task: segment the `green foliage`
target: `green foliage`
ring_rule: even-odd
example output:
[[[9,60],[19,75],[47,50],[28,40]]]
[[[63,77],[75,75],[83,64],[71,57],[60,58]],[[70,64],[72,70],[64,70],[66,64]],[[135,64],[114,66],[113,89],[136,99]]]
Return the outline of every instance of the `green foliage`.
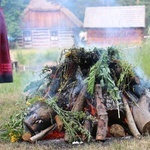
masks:
[[[121,62],[119,62],[122,69],[122,71],[120,75],[120,77],[117,83],[117,88],[118,86],[120,90],[123,91],[124,91],[127,86],[128,86],[129,82],[128,81],[128,85],[126,81],[128,79],[129,81],[129,77],[133,77],[134,75],[133,68],[134,67],[125,61],[121,60],[119,61]]]
[[[14,55],[16,60],[20,63],[18,64],[28,65],[32,66],[31,65],[43,64],[50,61],[52,62],[53,60],[53,62],[57,60],[57,58],[60,53],[60,51],[53,49],[45,50],[41,51],[43,50],[40,51],[36,50],[29,50],[25,51],[27,50],[17,49],[19,50],[16,50]]]
[[[13,75],[13,82],[11,83],[0,84],[0,92],[1,94],[14,93],[17,91],[20,92],[22,92],[25,87],[27,83],[29,83],[30,80],[34,78],[32,73],[28,72],[22,72],[18,73],[14,72]]]
[[[19,0],[15,1],[9,0],[2,0],[2,4],[1,4],[4,11],[5,17],[6,22],[8,30],[8,35],[16,39],[16,38],[19,34],[21,31],[21,27],[20,29],[21,23],[21,15],[23,11],[28,3],[25,2],[25,0]]]
[[[63,122],[63,123],[65,127],[65,129],[68,134],[70,138],[69,141],[70,143],[77,140],[81,140],[81,138],[78,133],[80,133],[86,136],[84,137],[87,137],[87,141],[90,141],[91,136],[88,130],[87,130],[82,126],[81,121],[86,117],[85,114],[86,113],[81,112],[83,111],[77,112],[66,111],[62,109],[59,107],[58,106],[56,102],[58,101],[56,100],[58,99],[54,98],[46,101],[49,106],[53,108],[53,109],[59,116]]]
[[[118,100],[120,99],[119,93],[119,89],[118,88],[115,84],[113,79],[112,78],[110,74],[110,70],[108,64],[109,59],[111,59],[117,56],[118,58],[118,53],[116,49],[110,48],[109,49],[108,47],[108,52],[106,51],[104,50],[103,54],[100,56],[100,60],[95,64],[91,67],[89,75],[85,81],[86,83],[87,81],[88,87],[88,92],[91,94],[93,94],[94,90],[94,86],[96,82],[100,83],[100,84],[102,88],[106,88],[107,92],[110,94],[113,99],[117,101]],[[111,58],[108,57],[108,53],[109,52],[109,54],[111,49],[114,53],[111,54],[110,57],[113,57]],[[100,81],[96,81],[97,78]]]
[[[94,87],[96,83],[100,84],[103,90],[104,88],[111,97],[117,104],[118,112],[118,117],[120,117],[119,110],[119,101],[121,100],[120,93],[124,91],[128,86],[130,82],[130,78],[134,75],[132,66],[126,62],[121,60],[120,58],[118,49],[117,49],[113,47],[108,47],[108,49],[106,50],[102,50],[104,51],[101,55],[99,61],[92,66],[90,70],[89,75],[85,80],[85,81],[88,85],[88,91],[92,96],[94,93]],[[113,74],[109,67],[109,63],[112,63],[117,62],[117,65],[119,65],[121,69],[121,73],[119,79],[116,78],[115,74]]]
[[[90,72],[88,78],[84,79],[86,80],[84,81],[88,83],[88,91],[91,95],[92,94],[94,93],[94,89],[96,77],[98,75],[100,63],[102,62],[98,61],[97,62],[97,63],[90,68]]]
[[[140,49],[140,50],[137,51],[136,56],[134,59],[135,59],[137,65],[141,67],[142,68],[144,72],[149,78],[150,80],[150,68],[149,70],[150,62],[150,39],[149,39],[144,43],[143,44]]]
[[[25,108],[21,108],[19,112],[18,111],[14,113],[10,116],[9,121],[4,124],[1,128],[3,130],[5,131],[1,133],[3,134],[0,134],[1,139],[5,141],[8,141],[15,142],[20,140],[24,131],[23,122],[23,120],[26,114]]]
[[[136,5],[136,0],[118,0],[118,3],[124,6],[132,5]]]
[[[16,60],[18,60],[20,64],[26,64],[27,62],[26,61],[27,57],[25,57],[22,51],[17,51],[16,58]]]

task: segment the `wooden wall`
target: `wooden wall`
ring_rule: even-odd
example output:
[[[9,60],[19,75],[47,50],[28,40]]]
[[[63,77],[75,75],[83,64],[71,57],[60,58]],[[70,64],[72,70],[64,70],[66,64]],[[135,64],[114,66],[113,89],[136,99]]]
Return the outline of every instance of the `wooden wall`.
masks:
[[[29,48],[42,48],[59,47],[72,47],[74,43],[74,39],[73,37],[74,33],[73,30],[65,29],[50,29],[42,28],[44,29],[39,29],[25,30],[23,31],[22,36],[20,36],[18,40],[18,44],[20,47]],[[54,35],[52,35],[53,33],[53,31],[57,33]]]
[[[143,33],[145,31],[141,28],[111,28],[105,29],[107,28],[103,28],[101,29],[87,29],[87,45],[102,45],[106,46],[119,45],[125,44],[123,45],[138,45],[142,43],[143,39]]]
[[[18,39],[18,45],[25,48],[47,47],[72,47],[74,44],[74,29],[78,28],[77,27],[72,21],[72,20],[67,17],[64,13],[59,10],[57,11],[34,11],[30,10],[27,14],[25,14],[23,18],[23,22],[22,29],[23,29],[22,34]],[[52,32],[56,32],[58,34],[56,35],[54,33],[54,37],[52,34],[53,34]]]

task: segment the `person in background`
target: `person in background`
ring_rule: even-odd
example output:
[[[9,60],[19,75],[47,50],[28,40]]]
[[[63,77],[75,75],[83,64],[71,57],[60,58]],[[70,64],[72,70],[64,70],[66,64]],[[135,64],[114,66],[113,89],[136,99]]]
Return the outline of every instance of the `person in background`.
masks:
[[[6,26],[3,12],[2,8],[0,6],[0,83],[6,83],[13,82],[12,68],[10,56],[8,41],[7,34]],[[1,0],[0,0],[0,2],[1,4]]]

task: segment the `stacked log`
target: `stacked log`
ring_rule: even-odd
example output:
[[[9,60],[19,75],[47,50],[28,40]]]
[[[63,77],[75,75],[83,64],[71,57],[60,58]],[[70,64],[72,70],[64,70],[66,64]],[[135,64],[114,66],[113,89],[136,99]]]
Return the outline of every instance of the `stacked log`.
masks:
[[[84,112],[89,117],[83,117],[80,123],[85,130],[97,141],[105,141],[108,135],[116,137],[122,137],[126,135],[126,134],[130,134],[139,139],[143,133],[150,132],[150,119],[149,105],[150,97],[146,96],[145,90],[140,84],[140,78],[134,74],[131,70],[127,70],[128,66],[122,67],[116,49],[112,48],[108,48],[108,56],[102,55],[104,54],[103,49],[94,49],[93,51],[87,52],[83,48],[77,49],[78,48],[73,48],[65,53],[65,58],[62,64],[61,63],[57,66],[48,67],[44,69],[44,72],[49,72],[48,77],[47,83],[41,81],[41,85],[36,89],[31,95],[31,86],[25,91],[29,91],[28,96],[28,99],[32,99],[37,92],[41,94],[42,100],[49,99],[50,102],[52,98],[57,98],[57,103],[58,107],[66,111],[74,112]],[[64,123],[58,113],[59,112],[50,111],[52,120],[51,125],[49,119],[49,126],[52,126],[55,122],[57,125],[57,130],[66,132],[65,133],[64,139],[67,143],[72,138],[67,131],[65,131]],[[87,79],[90,73],[90,69],[100,60],[99,66],[95,67],[92,78],[94,81],[90,86],[87,82],[83,82],[84,79]],[[116,122],[111,123],[112,118],[109,118],[110,114],[110,110],[116,110],[120,113],[122,112],[125,114],[122,116],[117,116]],[[51,131],[51,127],[49,130],[44,129],[44,134],[42,134],[41,138],[30,138],[31,141],[40,140],[46,134]],[[114,98],[111,94],[113,88],[117,91],[118,89],[118,99]],[[81,137],[82,141],[87,141],[85,135],[80,135],[82,133],[78,133],[77,137]],[[94,94],[91,94],[88,89],[88,86],[94,87]],[[100,65],[104,66],[100,70],[105,72],[97,72],[96,73],[96,69],[101,67]],[[108,85],[106,82],[106,78],[103,78],[108,75]],[[105,56],[105,60],[101,60],[103,56]],[[98,73],[101,73],[101,76],[97,76]],[[105,63],[108,68],[104,68]],[[123,117],[122,121],[119,117]],[[39,121],[39,117],[37,123],[41,123]],[[128,129],[130,132],[126,133]],[[90,110],[94,108],[94,111]],[[94,128],[96,123],[96,129]],[[33,134],[36,134],[35,130]],[[87,107],[90,106],[90,109]],[[127,73],[124,71],[128,71]]]
[[[105,141],[107,133],[108,123],[108,117],[107,113],[106,108],[103,102],[102,91],[101,86],[98,84],[96,84],[95,87],[95,91],[96,107],[97,111],[98,123],[97,127],[96,140]]]

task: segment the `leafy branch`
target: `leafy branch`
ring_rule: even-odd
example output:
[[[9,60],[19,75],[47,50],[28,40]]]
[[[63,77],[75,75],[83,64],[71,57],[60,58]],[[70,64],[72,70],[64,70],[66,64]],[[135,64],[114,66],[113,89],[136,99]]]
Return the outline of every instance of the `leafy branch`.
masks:
[[[82,126],[81,121],[86,117],[84,112],[80,111],[81,112],[76,112],[66,111],[59,107],[56,102],[58,101],[56,100],[58,99],[54,98],[50,100],[46,100],[46,102],[49,106],[53,108],[53,109],[59,116],[63,122],[64,126],[64,127],[66,131],[71,137],[69,140],[69,142],[72,142],[77,140],[81,140],[80,135],[79,137],[79,133],[85,135],[86,138],[87,136],[87,141],[90,141],[91,136],[88,130],[87,130]]]
[[[15,113],[14,114],[10,116],[9,121],[6,123],[0,128],[5,131],[1,133],[3,134],[0,134],[1,139],[5,141],[11,140],[9,141],[14,142],[21,140],[22,135],[24,131],[23,122],[23,120],[26,114],[26,110],[24,109],[20,110],[19,112]]]

